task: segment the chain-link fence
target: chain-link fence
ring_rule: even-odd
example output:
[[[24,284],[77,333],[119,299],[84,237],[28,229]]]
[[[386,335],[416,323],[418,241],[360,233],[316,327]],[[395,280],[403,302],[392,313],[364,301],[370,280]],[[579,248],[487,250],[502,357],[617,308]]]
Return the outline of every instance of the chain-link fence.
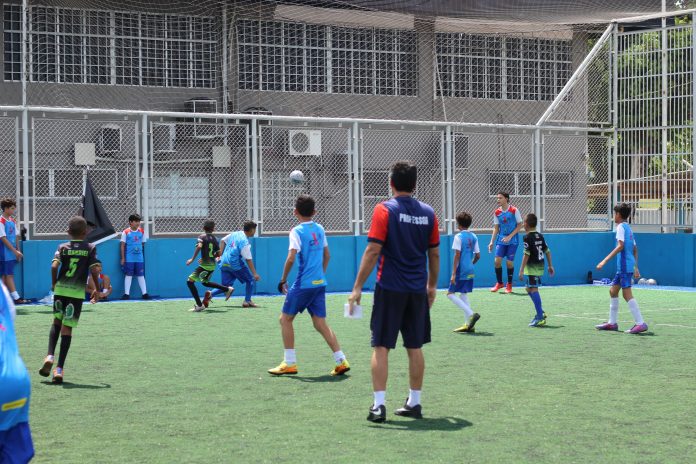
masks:
[[[197,120],[193,122],[161,122],[151,123],[150,132],[149,193],[148,202],[153,234],[190,234],[202,231],[202,224],[205,219],[212,218],[216,223],[216,232],[224,233],[239,229],[245,219],[251,219],[250,194],[250,171],[248,151],[248,126],[243,124],[218,123]]]
[[[32,141],[33,155],[31,159],[32,177],[31,189],[34,235],[65,235],[68,219],[79,211],[83,194],[85,174],[88,170],[95,191],[117,230],[126,223],[129,215],[139,211],[140,207],[138,148],[138,124],[132,121],[51,119],[34,117],[32,121]]]
[[[260,175],[260,204],[261,232],[269,234],[286,233],[298,223],[293,213],[295,198],[302,193],[311,195],[315,199],[317,214],[315,219],[325,227],[327,231],[347,233],[351,231],[352,221],[352,198],[350,188],[350,161],[351,155],[350,130],[342,128],[261,126],[259,143]],[[295,185],[291,182],[289,175],[293,170],[301,170],[304,175],[304,183]]]
[[[20,185],[19,178],[19,154],[18,147],[19,137],[18,122],[17,118],[9,117],[0,117],[0,197],[4,198],[7,197],[14,198],[18,202],[17,215],[21,212],[19,201],[19,189]]]

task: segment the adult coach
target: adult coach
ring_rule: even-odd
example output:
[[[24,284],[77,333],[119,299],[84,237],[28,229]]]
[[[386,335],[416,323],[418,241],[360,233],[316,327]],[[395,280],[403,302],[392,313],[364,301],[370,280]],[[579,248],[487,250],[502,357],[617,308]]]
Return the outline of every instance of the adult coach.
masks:
[[[422,419],[420,397],[425,367],[422,345],[431,341],[429,308],[435,299],[439,267],[439,240],[438,223],[432,207],[411,197],[417,182],[417,168],[411,161],[398,161],[391,167],[390,184],[394,197],[377,205],[374,210],[368,241],[353,288],[348,300],[351,306],[360,303],[362,286],[378,262],[377,277],[371,323],[373,353],[371,362],[374,402],[369,411],[368,420],[374,422],[384,422],[386,418],[385,398],[388,373],[388,351],[394,348],[400,331],[409,359],[410,393],[405,405],[394,412],[398,415]]]
[[[523,222],[520,211],[514,206],[509,204],[509,194],[505,192],[498,192],[497,197],[498,208],[495,210],[493,218],[494,227],[492,236],[488,248],[489,253],[492,252],[495,243],[495,270],[497,282],[491,289],[491,292],[496,292],[505,287],[505,293],[512,293],[512,286],[514,271],[514,261],[516,252],[518,245],[518,232],[523,228]],[[502,272],[502,260],[504,256],[507,261],[507,277],[508,281],[507,286],[503,285]]]

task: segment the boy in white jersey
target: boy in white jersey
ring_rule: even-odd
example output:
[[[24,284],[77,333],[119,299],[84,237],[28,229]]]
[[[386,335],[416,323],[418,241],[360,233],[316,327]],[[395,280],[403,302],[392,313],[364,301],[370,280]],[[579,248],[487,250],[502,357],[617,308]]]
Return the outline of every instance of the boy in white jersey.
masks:
[[[308,195],[300,195],[296,200],[294,214],[301,223],[290,232],[289,251],[278,287],[279,291],[287,295],[279,318],[284,347],[284,361],[278,366],[267,371],[273,375],[298,374],[294,344],[294,333],[293,322],[296,315],[307,309],[311,317],[315,328],[323,337],[333,352],[335,366],[330,375],[342,375],[350,370],[349,363],[341,350],[335,334],[326,323],[325,289],[326,285],[325,273],[330,257],[328,245],[323,227],[311,219],[316,213],[314,199]],[[286,281],[295,261],[299,256],[299,267],[297,277],[289,291]]]
[[[479,313],[474,313],[469,304],[467,293],[471,293],[473,289],[474,265],[480,258],[480,251],[477,236],[468,230],[472,222],[472,216],[465,212],[461,212],[456,216],[459,232],[454,238],[452,248],[455,252],[453,260],[453,269],[447,296],[455,305],[464,311],[466,318],[465,324],[452,331],[458,333],[471,333],[475,332],[474,326],[480,317]],[[460,296],[455,295],[459,292]]]
[[[615,256],[617,257],[617,270],[610,288],[610,309],[609,320],[605,323],[595,326],[597,330],[618,331],[618,323],[619,289],[622,289],[623,296],[629,307],[635,321],[634,326],[625,333],[636,334],[648,331],[648,327],[643,319],[637,303],[632,294],[632,277],[639,278],[640,274],[637,264],[638,255],[636,243],[631,229],[627,222],[631,212],[631,206],[625,203],[614,206],[614,221],[617,225],[616,230],[616,236],[617,246],[596,266],[599,271]]]

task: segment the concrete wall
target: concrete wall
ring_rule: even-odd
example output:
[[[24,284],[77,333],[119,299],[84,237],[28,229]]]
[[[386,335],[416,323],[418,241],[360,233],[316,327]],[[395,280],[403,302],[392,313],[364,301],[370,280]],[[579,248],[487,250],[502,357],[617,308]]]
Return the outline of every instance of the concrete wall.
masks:
[[[614,276],[615,268],[613,263],[601,272],[595,271],[595,265],[611,251],[614,241],[612,233],[561,233],[546,235],[557,274],[554,278],[543,277],[546,285],[581,284],[586,282],[587,272],[591,270],[595,279]],[[696,235],[678,234],[637,234],[636,239],[639,245],[639,262],[644,277],[655,278],[660,285],[696,286]],[[185,261],[192,255],[195,239],[153,239],[146,246],[146,276],[149,294],[165,297],[189,297],[185,281],[193,266],[185,267]],[[59,241],[29,241],[24,244],[25,261],[16,268],[18,287],[26,298],[40,298],[50,290],[50,263]],[[332,236],[328,238],[332,257],[327,273],[328,291],[350,292],[366,243],[366,236]],[[287,252],[287,237],[269,237],[252,239],[252,249],[256,267],[262,278],[256,290],[262,294],[274,294]],[[105,272],[111,276],[116,297],[123,293],[123,278],[119,264],[119,241],[113,240],[98,246],[98,254],[104,265]],[[494,284],[493,255],[486,252],[490,236],[481,234],[479,240],[482,251],[481,259],[476,265],[475,287],[488,287]],[[451,272],[451,236],[441,236],[441,267],[439,287],[446,288]],[[131,294],[135,297],[140,294],[137,282],[133,282]],[[666,249],[675,253],[671,260],[664,259]],[[374,273],[365,287],[374,288]],[[517,270],[523,254],[518,250],[516,260]],[[214,280],[221,275],[216,272]],[[292,272],[289,281],[295,277]]]

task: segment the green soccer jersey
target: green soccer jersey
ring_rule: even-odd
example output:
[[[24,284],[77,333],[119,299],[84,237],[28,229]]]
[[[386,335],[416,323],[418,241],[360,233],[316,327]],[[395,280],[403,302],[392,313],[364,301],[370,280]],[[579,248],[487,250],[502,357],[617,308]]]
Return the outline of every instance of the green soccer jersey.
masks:
[[[57,296],[84,299],[85,293],[85,288],[90,268],[98,263],[97,258],[96,247],[90,243],[79,240],[75,240],[59,245],[53,260],[60,263],[58,278],[55,286],[54,293]]]
[[[219,250],[219,244],[216,238],[211,234],[201,234],[198,238],[198,242],[201,246],[201,262],[200,266],[206,270],[211,271],[215,269],[216,265],[215,257],[216,257]]]
[[[545,254],[549,249],[542,234],[538,232],[534,231],[529,233],[523,238],[524,248],[524,254],[528,256],[527,263],[524,270],[524,275],[537,276],[541,276],[544,274],[545,266],[545,262],[544,258]]]

